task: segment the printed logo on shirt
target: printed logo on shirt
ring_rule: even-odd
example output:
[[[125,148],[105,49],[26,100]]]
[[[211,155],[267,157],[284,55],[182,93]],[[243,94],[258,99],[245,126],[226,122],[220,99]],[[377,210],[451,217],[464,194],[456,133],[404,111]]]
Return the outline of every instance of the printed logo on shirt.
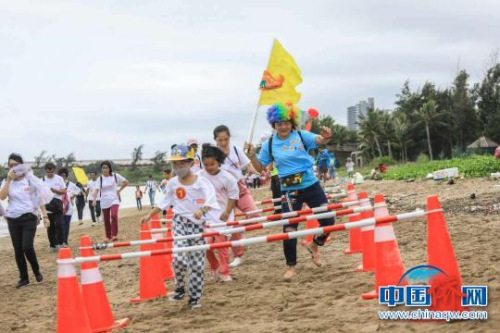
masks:
[[[31,187],[27,186],[23,188],[23,191],[26,192],[30,192],[30,188]]]
[[[200,199],[196,199],[196,203],[201,205],[205,203],[205,200],[202,198],[198,198]]]
[[[182,200],[183,199],[186,197],[186,190],[182,187],[178,187],[175,192],[178,199]]]

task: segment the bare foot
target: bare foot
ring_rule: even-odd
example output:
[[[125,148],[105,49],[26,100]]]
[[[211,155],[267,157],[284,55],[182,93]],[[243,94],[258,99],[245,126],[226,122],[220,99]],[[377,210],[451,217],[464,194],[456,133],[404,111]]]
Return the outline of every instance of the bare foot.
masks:
[[[320,255],[318,249],[317,244],[313,242],[310,242],[306,247],[306,248],[310,253],[314,264],[319,267],[322,266],[321,260],[320,259]]]
[[[285,281],[286,280],[288,281],[291,280],[296,274],[296,270],[294,266],[288,266],[288,267],[283,277]]]

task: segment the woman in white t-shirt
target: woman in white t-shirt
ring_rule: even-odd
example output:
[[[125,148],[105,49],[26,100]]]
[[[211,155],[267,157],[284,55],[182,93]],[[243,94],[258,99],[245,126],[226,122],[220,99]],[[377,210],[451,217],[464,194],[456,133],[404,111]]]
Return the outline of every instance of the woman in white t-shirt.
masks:
[[[144,192],[148,194],[150,201],[151,207],[154,207],[155,203],[155,196],[157,187],[160,190],[157,183],[154,179],[152,175],[149,175],[148,177],[148,181],[146,182],[146,186],[144,190]]]
[[[354,176],[354,163],[350,157],[348,157],[347,160],[346,166],[346,170],[348,174],[348,177],[351,178]]]
[[[230,144],[230,131],[228,127],[224,125],[219,125],[213,130],[214,138],[218,147],[227,155],[222,168],[232,174],[238,182],[239,192],[239,198],[236,207],[241,211],[246,213],[257,209],[253,199],[247,187],[242,171],[246,169],[251,173],[257,173],[243,150]],[[244,255],[244,247],[238,247],[240,246],[232,248],[234,259],[232,263],[231,261],[230,267],[236,267],[240,265],[242,261],[241,257]],[[232,241],[240,240],[243,236],[240,232],[237,234],[233,234],[231,238]],[[260,215],[258,214],[251,215],[246,216],[248,217],[255,217]]]
[[[100,196],[100,203],[104,218],[105,231],[106,235],[105,242],[111,241],[116,241],[118,238],[118,210],[120,202],[121,202],[120,193],[129,183],[124,177],[117,173],[113,173],[111,164],[108,160],[101,163],[101,168],[102,174],[97,181],[99,186],[98,188],[93,189],[93,204],[95,208],[98,192]]]
[[[211,224],[223,222],[234,219],[234,209],[239,196],[239,192],[236,179],[228,172],[220,168],[226,157],[224,153],[217,147],[207,145],[203,145],[202,154],[202,160],[203,168],[200,172],[199,175],[209,180],[214,187],[218,204],[220,208],[211,210],[207,215],[207,224]],[[208,260],[211,268],[211,276],[214,281],[220,280],[224,282],[228,282],[232,280],[229,265],[229,253],[227,248],[217,248],[218,256],[218,260],[215,254],[215,250],[209,250],[206,254]],[[216,243],[225,242],[229,239],[224,235],[217,235],[206,239],[208,243]],[[211,228],[210,231],[220,231],[224,228]]]
[[[21,156],[16,154],[11,154],[8,159],[8,163],[9,171],[6,179],[2,182],[0,190],[0,200],[4,200],[8,197],[8,206],[4,213],[8,223],[8,227],[15,253],[15,258],[20,275],[20,279],[15,288],[20,288],[30,284],[26,259],[30,264],[37,282],[43,281],[43,276],[41,273],[34,246],[34,239],[39,221],[38,210],[40,209],[43,214],[44,225],[48,228],[49,222],[45,205],[52,200],[53,194],[48,186],[32,174],[30,169],[24,164]]]

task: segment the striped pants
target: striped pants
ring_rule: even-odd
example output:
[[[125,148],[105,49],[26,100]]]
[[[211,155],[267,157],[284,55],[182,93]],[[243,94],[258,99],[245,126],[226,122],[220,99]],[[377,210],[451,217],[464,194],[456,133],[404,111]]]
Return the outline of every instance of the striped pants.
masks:
[[[203,251],[192,251],[194,252],[174,253],[172,266],[175,277],[175,288],[185,288],[185,280],[189,270],[189,277],[187,293],[190,298],[199,299],[202,295],[204,280],[205,252]],[[200,233],[204,231],[204,224],[197,224],[188,219],[178,215],[174,216],[174,237],[182,236]],[[178,248],[205,244],[205,238],[200,239],[178,240],[174,241],[174,247]]]

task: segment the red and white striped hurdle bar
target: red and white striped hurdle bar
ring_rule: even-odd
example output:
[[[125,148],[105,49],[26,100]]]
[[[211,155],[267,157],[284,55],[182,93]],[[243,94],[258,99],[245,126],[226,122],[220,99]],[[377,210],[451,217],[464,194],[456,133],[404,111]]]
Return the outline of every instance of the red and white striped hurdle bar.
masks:
[[[250,215],[263,213],[267,212],[271,212],[275,210],[281,210],[281,206],[275,206],[277,207],[272,207],[261,209],[259,209],[247,212],[243,212],[235,214],[235,217],[247,216]],[[339,193],[341,194],[335,194],[326,196],[328,200],[345,197],[348,195],[344,193]],[[268,200],[272,200],[268,202],[272,202],[285,201],[284,197],[280,198],[282,199],[276,198],[278,199],[266,199]]]
[[[257,202],[254,203],[257,205],[262,205],[274,203],[278,202],[282,202],[286,201],[286,199],[283,195],[281,198],[267,199]],[[347,194],[341,193],[335,195],[341,197],[347,196]],[[327,198],[331,199],[330,196],[327,196]],[[334,197],[333,197],[331,198],[336,198]]]
[[[365,219],[360,221],[311,229],[307,229],[293,232],[276,234],[243,239],[236,241],[232,241],[184,247],[158,250],[148,251],[132,252],[119,254],[105,255],[86,257],[77,257],[73,259],[66,259],[62,261],[58,260],[57,263],[74,264],[86,262],[98,262],[119,260],[146,257],[176,253],[192,252],[197,251],[205,251],[220,248],[226,248],[238,246],[245,246],[262,243],[268,243],[285,240],[298,238],[303,236],[329,233],[343,231],[353,228],[360,228],[376,224],[389,223],[426,216],[431,211],[417,210],[412,212],[389,216]],[[334,213],[325,213],[320,215],[332,214]]]
[[[232,228],[219,231],[212,231],[201,233],[176,237],[156,238],[145,240],[139,240],[124,242],[102,243],[86,247],[80,247],[80,250],[90,249],[101,250],[109,248],[135,246],[147,244],[163,243],[181,240],[204,238],[221,235],[240,233],[268,228],[293,224],[297,224],[303,222],[347,215],[360,213],[361,212],[372,210],[372,206],[366,206],[364,207],[359,207],[342,210],[314,215],[309,215],[296,217],[275,221]]]
[[[350,207],[350,206],[359,205],[361,201],[345,201],[347,202],[337,203],[331,204],[310,209],[306,209],[284,213],[270,215],[257,217],[238,221],[223,222],[209,225],[207,225],[208,228],[225,227],[240,226],[248,224],[279,220],[287,218],[296,217],[301,215],[318,213]],[[166,232],[169,228],[160,228],[156,229],[151,229],[150,232],[153,233]]]

